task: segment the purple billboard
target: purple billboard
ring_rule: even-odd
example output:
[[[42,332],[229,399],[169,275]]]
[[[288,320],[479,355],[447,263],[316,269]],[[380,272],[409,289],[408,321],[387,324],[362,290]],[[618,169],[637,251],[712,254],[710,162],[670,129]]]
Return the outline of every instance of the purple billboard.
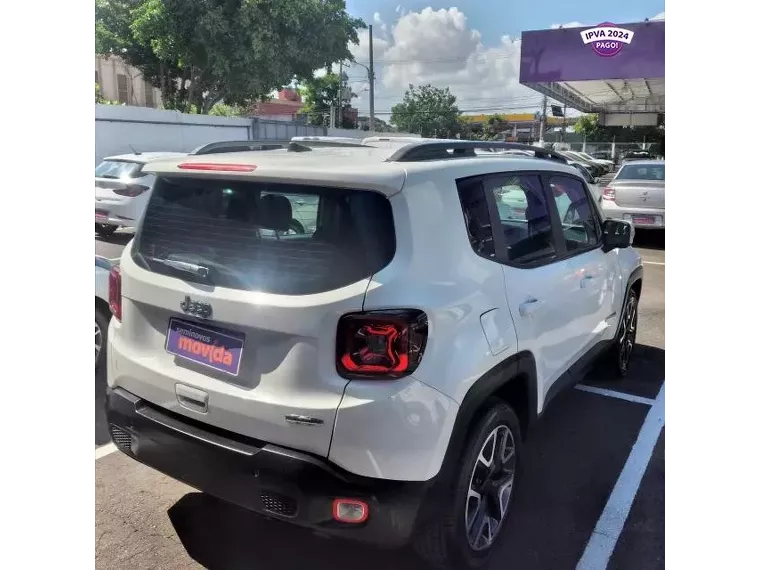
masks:
[[[520,83],[527,84],[597,80],[628,79],[652,79],[665,77],[665,21],[653,21],[644,23],[621,24],[604,23],[594,26],[522,32]]]

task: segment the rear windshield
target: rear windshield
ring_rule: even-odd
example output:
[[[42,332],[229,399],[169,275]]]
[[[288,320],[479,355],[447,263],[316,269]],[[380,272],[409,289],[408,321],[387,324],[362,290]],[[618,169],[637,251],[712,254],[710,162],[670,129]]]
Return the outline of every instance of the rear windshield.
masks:
[[[158,179],[133,248],[133,258],[145,269],[190,281],[231,288],[287,295],[306,295],[336,289],[367,278],[387,265],[395,253],[395,232],[390,204],[384,196],[373,192],[311,186],[177,177]]]
[[[665,168],[664,164],[655,164],[633,165],[628,164],[622,167],[616,178],[620,180],[654,180],[665,181]]]
[[[123,179],[128,178],[136,178],[141,170],[143,164],[135,162],[107,160],[99,164],[95,170],[95,176],[101,178]]]

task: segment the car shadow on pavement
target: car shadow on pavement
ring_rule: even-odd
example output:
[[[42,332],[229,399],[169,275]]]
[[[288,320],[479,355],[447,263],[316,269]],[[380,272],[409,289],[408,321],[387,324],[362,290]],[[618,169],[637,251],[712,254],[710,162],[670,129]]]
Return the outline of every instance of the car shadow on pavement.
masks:
[[[635,231],[634,242],[634,247],[646,248],[648,249],[665,250],[665,231],[661,230],[650,230],[638,229]]]
[[[328,568],[332,570],[354,569],[360,564],[364,570],[405,570],[420,569],[420,565],[408,550],[393,551],[380,549],[339,539],[316,536],[311,532],[279,521],[269,519],[202,493],[194,492],[184,496],[168,510],[168,515],[181,542],[190,557],[202,566],[210,570],[295,570]]]
[[[125,233],[121,233],[117,232],[109,236],[100,236],[95,232],[95,239],[102,242],[116,245],[120,245],[124,246],[131,241],[134,237],[134,232]]]
[[[105,410],[106,380],[106,366],[104,365],[100,370],[96,370],[95,375],[95,447],[110,443],[110,436],[108,430]]]
[[[623,379],[611,377],[609,365],[601,360],[590,371],[581,383],[587,385],[609,389],[647,398],[655,398],[665,379],[665,350],[658,347],[641,344],[637,344],[631,357],[628,375]]]

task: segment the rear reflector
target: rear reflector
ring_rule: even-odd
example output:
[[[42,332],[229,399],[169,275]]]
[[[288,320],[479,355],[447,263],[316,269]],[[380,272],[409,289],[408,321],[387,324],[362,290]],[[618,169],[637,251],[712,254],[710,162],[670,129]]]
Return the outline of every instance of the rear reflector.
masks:
[[[110,309],[113,315],[117,320],[121,321],[122,313],[121,277],[119,266],[115,266],[111,268],[109,276],[109,303]]]
[[[183,163],[178,165],[178,169],[189,170],[212,171],[241,172],[252,172],[257,168],[256,165],[236,164],[214,163]]]
[[[346,499],[341,498],[333,500],[333,517],[336,521],[353,524],[360,524],[366,521],[368,517],[369,511],[367,503],[363,501],[354,499]]]

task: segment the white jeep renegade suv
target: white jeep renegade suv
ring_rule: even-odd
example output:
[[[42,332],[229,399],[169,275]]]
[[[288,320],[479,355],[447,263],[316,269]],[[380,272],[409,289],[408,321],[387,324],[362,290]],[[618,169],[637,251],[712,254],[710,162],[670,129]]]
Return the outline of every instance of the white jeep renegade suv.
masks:
[[[641,259],[630,246],[633,232],[629,223],[604,219],[579,172],[553,152],[514,144],[372,138],[357,142],[299,141],[279,149],[181,158],[145,166],[158,178],[140,227],[111,275],[107,413],[112,440],[127,455],[194,487],[267,516],[338,536],[391,547],[411,543],[434,566],[460,569],[481,565],[495,544],[518,483],[522,439],[559,389],[576,383],[596,356],[609,355],[612,370],[625,374],[634,343],[642,278]],[[302,233],[292,233],[293,199],[317,202],[315,226]],[[526,148],[537,156],[481,157],[475,148]]]

